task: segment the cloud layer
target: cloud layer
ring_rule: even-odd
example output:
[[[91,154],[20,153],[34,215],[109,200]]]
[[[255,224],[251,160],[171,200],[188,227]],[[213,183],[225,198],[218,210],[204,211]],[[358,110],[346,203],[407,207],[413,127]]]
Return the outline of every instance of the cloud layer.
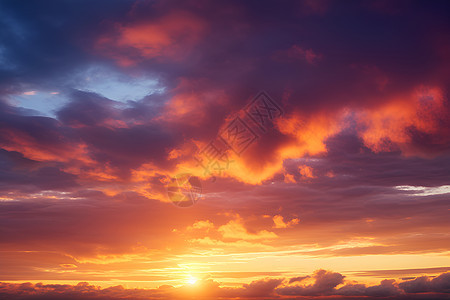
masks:
[[[184,299],[188,298],[203,299],[281,299],[288,295],[290,299],[312,299],[309,297],[320,297],[320,299],[357,299],[404,299],[445,299],[450,291],[450,273],[444,273],[434,278],[430,278],[426,276],[400,282],[393,280],[382,280],[379,285],[369,286],[362,284],[346,282],[341,274],[320,269],[310,276],[293,281],[286,278],[268,278],[252,282],[241,287],[231,288],[221,287],[219,283],[209,279],[202,280],[194,285],[176,288],[171,286],[161,286],[157,289],[127,289],[122,286],[115,286],[103,289],[85,282],[81,282],[76,285],[39,284],[24,283],[20,284],[0,283],[0,296],[10,299],[168,299]],[[298,284],[305,280],[310,280],[312,284]]]

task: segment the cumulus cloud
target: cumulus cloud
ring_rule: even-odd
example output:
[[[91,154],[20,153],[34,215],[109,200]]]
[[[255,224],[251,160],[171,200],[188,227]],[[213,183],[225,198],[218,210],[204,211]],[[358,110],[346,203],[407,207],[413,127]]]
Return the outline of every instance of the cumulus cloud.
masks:
[[[163,298],[182,299],[187,297],[213,299],[211,298],[244,299],[276,299],[282,296],[290,295],[290,299],[306,299],[312,296],[322,296],[322,299],[343,299],[338,296],[350,296],[355,297],[362,296],[366,299],[378,299],[382,297],[389,297],[389,299],[419,299],[422,295],[432,299],[446,298],[450,294],[448,273],[444,273],[432,279],[427,279],[418,278],[398,284],[393,280],[382,280],[380,285],[368,286],[361,284],[348,283],[339,288],[335,288],[344,282],[344,276],[338,273],[318,269],[311,277],[315,280],[310,286],[289,285],[300,280],[290,280],[287,286],[284,278],[268,278],[257,280],[239,287],[224,287],[219,283],[210,279],[205,279],[192,286],[187,285],[177,287],[165,285],[155,289],[127,289],[121,286],[102,288],[83,282],[73,285],[45,284],[40,283],[36,284],[26,283],[19,284],[2,282],[0,286],[0,296],[10,299],[130,299],[158,299]],[[423,289],[423,280],[433,282],[430,288]]]
[[[341,274],[324,270],[321,269],[315,272],[312,276],[314,283],[310,285],[300,285],[281,287],[277,289],[277,293],[281,295],[300,295],[304,296],[313,295],[324,295],[331,294],[334,290],[334,288],[343,282],[345,276],[341,275]],[[293,281],[296,282],[297,280]]]
[[[17,113],[15,118],[23,120],[20,128],[14,128],[15,120],[6,121],[7,133],[3,133],[4,150],[20,152],[32,159],[63,160],[56,152],[72,157],[84,157],[82,165],[65,167],[65,171],[74,170],[75,175],[81,175],[80,169],[94,167],[86,163],[90,160],[109,167],[96,167],[92,173],[101,174],[103,178],[123,179],[136,169],[151,162],[154,171],[164,172],[182,169],[194,162],[192,158],[199,145],[204,145],[214,138],[227,119],[239,110],[248,99],[266,86],[270,87],[269,93],[284,107],[286,115],[278,120],[272,131],[259,137],[258,141],[240,157],[234,158],[234,169],[228,170],[228,175],[245,182],[260,183],[283,171],[283,164],[286,160],[307,155],[323,155],[327,153],[326,142],[351,126],[372,152],[401,150],[402,154],[427,156],[445,153],[449,144],[448,120],[449,112],[444,79],[438,80],[441,69],[422,55],[414,46],[415,40],[405,39],[405,45],[395,41],[394,48],[399,52],[408,50],[409,56],[402,56],[403,65],[418,57],[429,81],[414,77],[384,55],[358,56],[366,51],[354,51],[354,43],[340,43],[341,51],[330,51],[338,46],[326,38],[322,45],[309,36],[301,46],[297,43],[295,27],[285,25],[291,23],[308,29],[309,22],[297,16],[310,10],[321,15],[337,8],[326,1],[320,2],[303,1],[301,5],[284,3],[271,13],[287,21],[277,23],[276,30],[270,33],[274,41],[281,33],[285,40],[265,45],[266,36],[259,31],[267,23],[255,7],[232,1],[226,4],[204,3],[200,6],[190,2],[170,1],[166,3],[137,3],[118,14],[125,4],[116,3],[100,14],[100,4],[89,13],[106,19],[103,26],[85,25],[75,21],[83,9],[73,9],[67,16],[72,36],[80,36],[87,27],[90,33],[79,44],[80,48],[72,49],[70,35],[64,36],[55,24],[44,23],[38,18],[25,18],[26,11],[11,3],[4,3],[5,11],[15,12],[3,22],[11,22],[3,34],[11,43],[4,55],[19,63],[19,71],[5,74],[21,83],[9,86],[27,93],[39,82],[53,83],[70,101],[56,113],[58,119],[39,119]],[[129,78],[155,78],[165,92],[133,101],[121,106],[101,95],[84,92],[68,92],[74,87],[72,75],[81,73],[75,68],[76,62],[85,68],[102,59],[113,71],[127,73]],[[296,182],[298,178],[310,179],[316,176],[311,166],[303,166],[298,176],[292,173],[286,174],[286,182]],[[23,35],[37,36],[37,47],[26,47],[27,40],[20,43],[19,26]],[[340,27],[335,33],[337,39],[353,41],[351,33]],[[34,5],[39,13],[58,14],[64,5],[56,5],[51,12],[45,12],[44,6]],[[55,59],[36,59],[47,56],[50,47],[61,65],[54,63]],[[19,56],[20,50],[35,48],[38,54]],[[40,34],[46,30],[59,40],[49,41]],[[169,153],[182,150],[185,155],[169,160]],[[29,128],[34,123],[35,136],[47,136],[38,140],[31,138]],[[424,32],[433,31],[435,24],[424,22]],[[301,60],[312,66],[297,65],[291,60]],[[382,35],[386,43],[392,42],[388,36]],[[11,97],[11,92],[4,91],[3,97]],[[235,51],[243,42],[247,47]],[[447,62],[446,57],[441,57],[443,67]],[[52,61],[43,68],[42,61]],[[302,78],[298,85],[294,78]],[[328,74],[340,74],[337,78]],[[433,54],[435,49],[426,49]],[[201,169],[191,172],[202,173]],[[426,39],[420,35],[417,40]]]
[[[275,215],[273,218],[274,226],[274,228],[286,228],[291,227],[299,223],[299,219],[298,218],[294,218],[289,221],[285,222],[283,216],[279,215]]]

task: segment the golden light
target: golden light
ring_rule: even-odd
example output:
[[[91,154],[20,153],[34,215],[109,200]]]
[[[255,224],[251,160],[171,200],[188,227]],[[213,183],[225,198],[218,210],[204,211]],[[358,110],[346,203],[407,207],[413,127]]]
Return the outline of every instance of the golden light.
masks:
[[[199,280],[196,278],[191,276],[189,277],[187,282],[192,285],[193,285]]]

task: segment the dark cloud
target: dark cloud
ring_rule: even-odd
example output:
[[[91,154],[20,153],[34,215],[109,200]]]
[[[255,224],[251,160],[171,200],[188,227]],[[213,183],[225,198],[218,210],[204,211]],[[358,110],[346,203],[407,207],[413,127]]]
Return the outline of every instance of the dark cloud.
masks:
[[[345,276],[341,275],[341,274],[324,270],[317,270],[312,277],[314,278],[314,283],[310,285],[300,286],[290,286],[282,287],[277,289],[277,293],[281,295],[300,295],[305,296],[320,295],[324,295],[331,294],[336,286],[342,284]]]
[[[7,64],[2,66],[2,78],[6,79],[1,86],[8,87],[4,84],[12,85],[15,89],[19,89],[23,86],[40,87],[47,87],[52,88],[56,85],[61,84],[76,70],[84,64],[94,63],[94,59],[86,50],[86,46],[91,44],[98,34],[103,22],[112,18],[120,18],[130,7],[132,3],[115,2],[115,3],[100,2],[96,5],[89,5],[88,1],[83,1],[76,3],[69,1],[51,1],[44,3],[37,1],[30,1],[26,5],[11,1],[2,1],[1,6],[2,24],[0,34],[3,43],[2,54]]]
[[[117,109],[114,103],[104,97],[81,92],[69,94],[71,101],[56,114],[65,126],[86,125],[96,128],[80,129],[69,139],[85,142],[90,148],[86,150],[101,164],[110,164],[117,174],[123,175],[149,161],[166,166],[167,153],[187,139],[207,140],[213,138],[227,116],[236,111],[258,90],[267,89],[279,102],[283,102],[288,116],[301,112],[314,118],[317,112],[331,112],[345,107],[371,108],[412,91],[420,85],[426,84],[443,88],[441,69],[449,60],[436,54],[435,36],[428,35],[448,23],[444,12],[445,2],[437,2],[433,5],[417,2],[401,5],[401,13],[390,15],[388,23],[379,13],[381,5],[337,4],[331,1],[294,3],[248,2],[231,1],[225,4],[170,1],[165,2],[109,3],[100,2],[88,7],[87,2],[73,3],[64,1],[43,3],[32,1],[26,6],[5,0],[2,4],[6,16],[2,33],[5,39],[4,59],[17,67],[8,75],[15,80],[6,85],[18,92],[27,86],[45,89],[52,85],[67,92],[85,68],[96,64],[105,65],[115,71],[133,75],[152,74],[167,91],[162,95],[129,102],[125,108]],[[257,170],[277,161],[276,153],[293,142],[292,135],[274,132],[263,137],[260,143],[245,155],[248,169]],[[443,130],[433,134],[411,126],[405,129],[411,137],[411,144],[423,152],[446,152],[449,139],[441,139],[449,134]],[[33,134],[39,137],[40,127],[55,120],[37,119]],[[112,130],[105,121],[128,125]],[[176,106],[183,106],[188,111],[181,115],[176,113]],[[120,59],[126,59],[136,64],[116,65]],[[178,59],[170,56],[171,51],[183,53]],[[276,59],[278,53],[285,54],[288,61]],[[161,38],[154,40],[148,30]],[[141,125],[129,128],[132,121]],[[168,104],[167,110],[162,109],[161,103]],[[445,113],[441,127],[446,127]],[[50,144],[42,136],[41,143]],[[160,117],[167,122],[155,122]],[[416,19],[424,20],[418,26]],[[106,43],[106,49],[99,46]]]
[[[446,299],[449,294],[449,278],[448,273],[444,273],[433,279],[421,278],[397,284],[392,280],[383,280],[379,286],[368,286],[361,284],[347,284],[337,289],[336,285],[342,283],[342,274],[319,270],[314,275],[316,281],[313,285],[304,287],[298,286],[277,287],[282,285],[282,279],[266,279],[255,281],[250,284],[237,288],[220,287],[220,284],[211,280],[204,280],[198,283],[196,287],[184,286],[180,287],[162,286],[156,289],[127,289],[121,286],[115,286],[103,289],[82,281],[76,285],[44,284],[40,283],[36,284],[27,283],[17,284],[4,282],[0,284],[0,296],[10,299],[112,299],[164,299],[168,297],[172,299],[184,299],[188,298],[205,299],[221,298],[234,299],[277,299],[281,296],[290,295],[290,299],[307,299],[311,296],[322,296],[321,299],[342,299],[342,296],[349,296],[353,299],[395,299]],[[434,289],[424,289],[419,281],[439,282]],[[412,288],[415,284],[419,288]]]
[[[289,279],[289,282],[290,284],[296,282],[300,282],[305,279],[310,277],[306,276],[301,276],[299,277],[294,277]]]
[[[426,276],[419,277],[412,280],[407,281],[399,283],[399,287],[408,293],[420,293],[433,292],[450,293],[450,273],[444,273],[432,279]]]
[[[376,297],[383,297],[394,296],[400,293],[399,289],[395,285],[394,286],[395,280],[384,280],[377,286],[372,286],[367,288],[365,292],[366,295]]]
[[[20,153],[12,151],[10,152],[4,150],[0,150],[0,164],[2,167],[0,173],[0,189],[3,191],[17,191],[19,190],[31,192],[37,192],[43,190],[64,190],[77,187],[76,176],[65,172],[61,170],[62,166],[61,164],[45,164],[24,158]]]
[[[57,116],[60,121],[69,126],[77,127],[78,126],[91,126],[100,125],[110,118],[113,119],[118,119],[117,113],[114,107],[115,102],[92,93],[77,91],[73,95],[72,101],[57,112]]]
[[[129,119],[122,117],[123,110],[115,107],[115,102],[92,93],[76,92],[73,101],[59,111],[58,116],[63,124],[71,127],[72,134],[81,142],[87,144],[90,156],[100,163],[109,165],[117,170],[118,174],[126,174],[132,169],[137,168],[143,164],[151,162],[160,167],[168,167],[167,158],[169,150],[173,148],[179,143],[180,137],[179,133],[170,130],[162,124],[149,122],[134,124],[134,118]],[[144,108],[140,112],[145,113]],[[129,109],[125,113],[130,114]]]
[[[244,291],[245,289],[244,296],[249,297],[265,297],[274,295],[275,288],[279,286],[283,280],[281,279],[267,279],[265,280],[255,281],[249,284],[245,284],[243,287]]]

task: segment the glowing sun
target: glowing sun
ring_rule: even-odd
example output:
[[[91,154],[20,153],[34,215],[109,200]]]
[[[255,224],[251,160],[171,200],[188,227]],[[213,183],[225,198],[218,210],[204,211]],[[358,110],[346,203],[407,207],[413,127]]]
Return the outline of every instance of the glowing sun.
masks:
[[[196,283],[198,280],[198,279],[191,276],[192,277],[189,277],[187,282],[192,285]]]

